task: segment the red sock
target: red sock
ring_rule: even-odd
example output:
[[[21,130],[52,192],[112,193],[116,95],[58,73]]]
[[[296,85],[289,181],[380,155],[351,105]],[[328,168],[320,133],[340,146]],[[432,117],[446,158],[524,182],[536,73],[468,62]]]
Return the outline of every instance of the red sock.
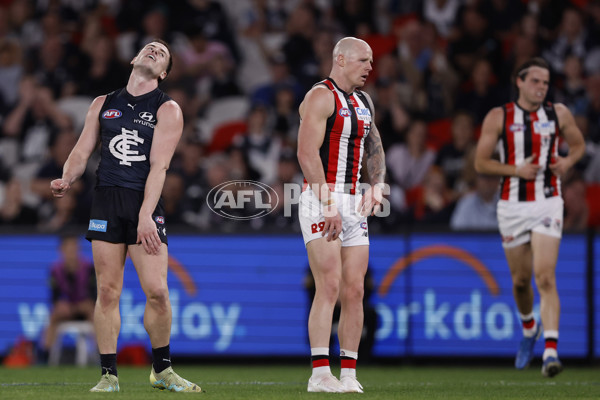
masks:
[[[341,372],[340,377],[349,376],[356,377],[356,369],[357,359],[358,355],[357,352],[348,351],[348,350],[341,349],[340,353],[341,363]]]
[[[533,329],[535,325],[535,321],[533,318],[529,320],[524,320],[522,321],[522,325],[524,329]]]
[[[314,355],[316,356],[311,356],[312,366],[314,368],[329,366],[329,359],[328,355]]]
[[[557,343],[558,339],[554,338],[545,338],[545,349],[552,349],[557,350]]]

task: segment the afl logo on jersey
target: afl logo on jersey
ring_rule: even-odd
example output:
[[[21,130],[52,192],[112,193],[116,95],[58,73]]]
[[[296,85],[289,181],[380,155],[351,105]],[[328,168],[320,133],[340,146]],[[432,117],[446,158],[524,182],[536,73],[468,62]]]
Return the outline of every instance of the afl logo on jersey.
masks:
[[[102,118],[105,119],[114,119],[119,118],[122,116],[122,112],[120,110],[114,109],[108,109],[110,110],[106,110],[102,115]]]
[[[148,122],[155,122],[153,114],[149,112],[141,112],[140,114],[139,112],[139,117],[143,120],[147,121]]]
[[[340,116],[346,118],[344,117],[349,117],[351,116],[351,112],[348,108],[344,107],[345,108],[341,108],[338,113],[339,113]]]
[[[158,224],[164,224],[165,221],[163,216],[157,216],[156,215],[155,220]]]

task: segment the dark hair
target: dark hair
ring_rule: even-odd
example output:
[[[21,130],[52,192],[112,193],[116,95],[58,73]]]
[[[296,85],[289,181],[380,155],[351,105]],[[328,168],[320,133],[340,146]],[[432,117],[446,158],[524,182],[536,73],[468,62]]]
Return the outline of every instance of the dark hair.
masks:
[[[165,41],[159,38],[150,41],[149,43],[159,43],[165,46],[167,49],[169,53],[169,59],[168,64],[166,69],[167,77],[170,72],[172,68],[173,63],[172,56],[172,52],[170,47],[168,43]],[[163,80],[163,79],[159,77],[157,78],[159,83]]]
[[[536,57],[530,59],[524,63],[516,70],[514,80],[516,84],[516,78],[520,78],[521,80],[525,80],[530,67],[539,67],[548,70],[550,73],[550,66],[547,61],[540,57]]]

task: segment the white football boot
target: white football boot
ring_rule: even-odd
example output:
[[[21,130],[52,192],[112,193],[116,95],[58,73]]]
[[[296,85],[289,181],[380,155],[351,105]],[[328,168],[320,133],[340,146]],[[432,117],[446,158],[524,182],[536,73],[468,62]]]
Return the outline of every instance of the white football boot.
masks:
[[[319,392],[340,393],[345,392],[345,388],[339,380],[330,373],[326,374],[319,375],[315,377],[311,376],[308,382],[307,392]]]
[[[345,376],[340,379],[340,381],[344,388],[344,392],[348,393],[352,392],[357,393],[363,393],[363,388],[362,386],[355,377],[351,376]]]

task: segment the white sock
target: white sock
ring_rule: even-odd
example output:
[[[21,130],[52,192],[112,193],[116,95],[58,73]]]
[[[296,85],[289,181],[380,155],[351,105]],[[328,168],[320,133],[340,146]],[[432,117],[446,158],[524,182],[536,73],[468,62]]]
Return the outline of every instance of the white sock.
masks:
[[[356,378],[356,369],[354,364],[354,368],[344,368],[343,366],[345,362],[343,358],[342,360],[342,366],[340,375],[340,379],[344,377],[349,376],[355,378]],[[341,357],[345,357],[350,358],[354,360],[357,360],[358,356],[357,352],[341,349],[340,354]]]
[[[356,378],[356,369],[350,368],[342,368],[341,371],[340,375],[340,379],[341,379],[347,376],[351,377]]]
[[[312,368],[312,376],[315,377],[327,374],[331,374],[330,364],[326,365]],[[317,347],[315,348],[311,348],[311,357],[318,356],[326,356],[328,361],[329,353],[329,347]]]
[[[330,366],[320,366],[322,367],[317,367],[312,369],[312,376],[315,377],[321,376],[324,375],[331,374],[331,371]]]
[[[537,322],[535,321],[534,314],[532,311],[531,313],[527,314],[523,314],[519,313],[521,320],[522,324],[523,322],[524,321],[533,320],[533,325],[531,328],[527,328],[523,327],[523,333],[524,337],[532,337],[535,335],[537,328]]]
[[[314,347],[316,348],[311,348],[311,356],[315,356],[322,355],[329,356],[329,348],[327,347]]]
[[[356,360],[358,359],[358,352],[351,351],[343,349],[341,349],[340,352],[340,356],[347,357],[349,357]]]
[[[554,348],[550,347],[546,347],[543,354],[543,360],[545,360],[549,357],[553,357],[558,358],[557,350]],[[554,330],[549,330],[544,332],[544,339],[554,339],[557,343],[559,335],[558,331]]]
[[[543,360],[545,360],[549,357],[559,358],[558,357],[557,350],[552,348],[546,348],[543,353]]]

